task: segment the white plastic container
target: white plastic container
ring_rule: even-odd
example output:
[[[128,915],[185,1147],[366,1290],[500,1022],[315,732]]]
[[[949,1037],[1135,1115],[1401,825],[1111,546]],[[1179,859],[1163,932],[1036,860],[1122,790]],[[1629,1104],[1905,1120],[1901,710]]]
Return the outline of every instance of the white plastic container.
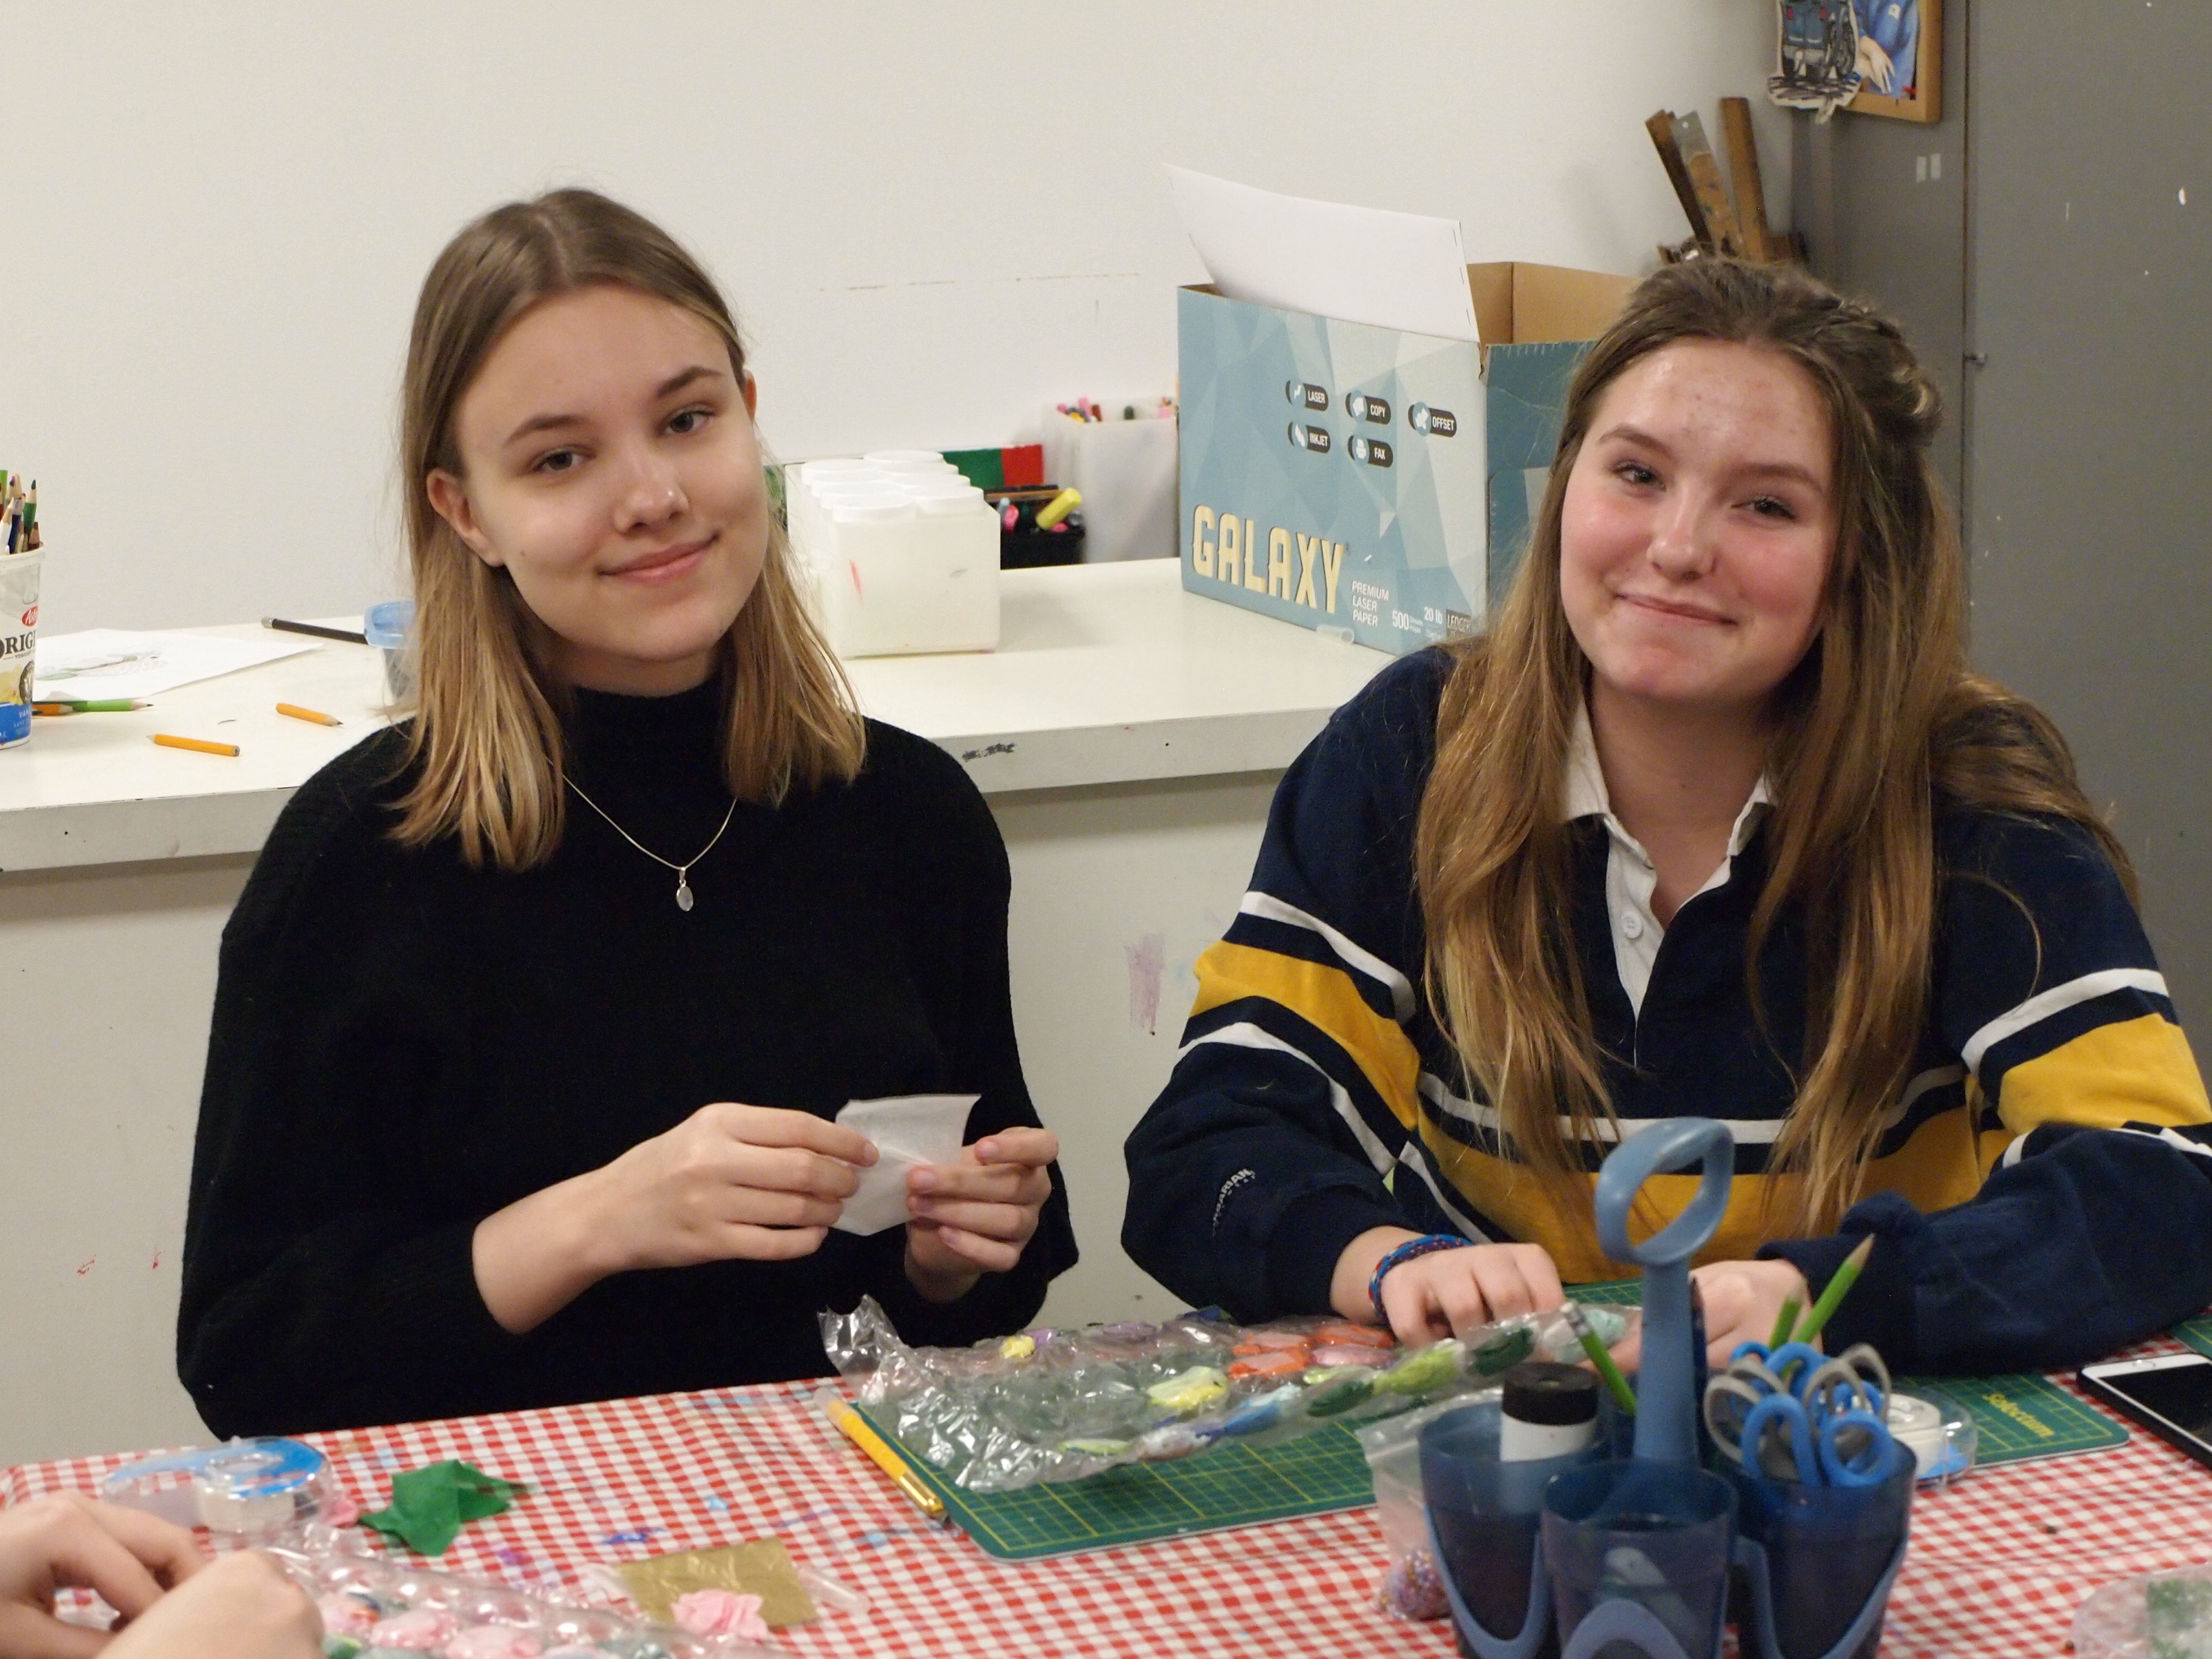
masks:
[[[861,459],[811,462],[787,470],[787,501],[791,540],[820,624],[835,651],[845,657],[995,649],[999,637],[999,520],[981,493],[932,452],[877,452]]]

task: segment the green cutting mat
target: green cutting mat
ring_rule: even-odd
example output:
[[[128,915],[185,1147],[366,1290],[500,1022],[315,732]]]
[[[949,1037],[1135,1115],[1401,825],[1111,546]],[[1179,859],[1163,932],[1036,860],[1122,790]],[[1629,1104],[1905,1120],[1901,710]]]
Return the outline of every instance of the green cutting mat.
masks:
[[[986,1552],[1002,1559],[1018,1560],[1143,1541],[1370,1504],[1375,1498],[1364,1453],[1348,1429],[1334,1425],[1260,1451],[1233,1442],[1170,1463],[1126,1465],[1077,1481],[1039,1484],[1012,1492],[982,1493],[957,1488],[931,1465],[908,1453],[915,1471],[945,1502],[951,1517]],[[889,1424],[863,1408],[862,1413],[887,1439],[892,1438]]]
[[[2200,1354],[2212,1356],[2212,1315],[2202,1315],[2184,1322],[2171,1329],[2168,1334]]]
[[[1975,1463],[1983,1466],[2097,1450],[2124,1443],[2129,1432],[2116,1419],[2072,1395],[2039,1374],[2014,1374],[1996,1376],[1934,1378],[1899,1376],[1896,1384],[1906,1393],[1968,1410],[1978,1429]],[[1571,1287],[1574,1299],[1609,1305],[1640,1304],[1641,1279],[1624,1279]],[[2212,1353],[2212,1316],[2189,1323],[2203,1325],[2204,1352]],[[2196,1346],[2185,1325],[2173,1334]]]
[[[1234,1441],[1169,1463],[1125,1466],[1073,1482],[1040,1484],[1010,1492],[979,1493],[957,1487],[920,1457],[908,1455],[917,1474],[943,1500],[951,1518],[988,1553],[1003,1559],[1021,1560],[1367,1505],[1374,1498],[1364,1454],[1349,1430],[1334,1426],[1260,1451]],[[1978,1427],[1977,1464],[1990,1465],[2101,1449],[2125,1443],[2128,1431],[2113,1419],[2035,1374],[1989,1377],[1898,1378],[1899,1386],[1917,1395],[1968,1409]],[[1641,1280],[1626,1279],[1572,1287],[1577,1301],[1632,1307],[1640,1303]],[[2177,1338],[2212,1355],[2212,1315],[2175,1328]],[[879,1431],[892,1438],[889,1424],[862,1409]]]

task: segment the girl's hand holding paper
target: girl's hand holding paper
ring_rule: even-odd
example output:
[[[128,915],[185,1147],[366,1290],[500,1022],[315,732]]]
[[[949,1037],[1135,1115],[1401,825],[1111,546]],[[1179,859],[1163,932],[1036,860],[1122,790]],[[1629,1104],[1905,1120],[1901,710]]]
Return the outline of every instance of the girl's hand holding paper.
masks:
[[[1056,1137],[1045,1129],[1017,1127],[1000,1131],[963,1150],[957,1163],[918,1168],[908,1175],[908,1203],[913,1217],[907,1224],[908,1276],[926,1296],[945,1300],[963,1293],[981,1272],[1006,1272],[1014,1267],[1036,1228],[1041,1207],[1052,1190],[1048,1168],[1059,1153]]]
[[[479,1224],[472,1238],[472,1262],[479,1291],[495,1320],[516,1335],[531,1331],[599,1281],[617,1273],[734,1259],[786,1261],[813,1255],[877,1153],[865,1136],[805,1112],[719,1102],[702,1108],[673,1128],[642,1141],[605,1165],[520,1199]]]
[[[602,1212],[610,1245],[622,1255],[622,1270],[683,1266],[725,1259],[786,1260],[812,1254],[860,1183],[862,1169],[877,1161],[877,1152],[862,1133],[805,1112],[720,1102],[702,1108],[674,1128],[640,1144],[597,1173],[605,1182]]]
[[[965,1293],[982,1272],[1006,1272],[1018,1263],[1051,1189],[1048,1168],[1058,1155],[1057,1138],[1042,1128],[1012,1127],[993,1133],[969,1147],[959,1144],[975,1096],[919,1096],[848,1103],[836,1121],[869,1135],[881,1158],[845,1205],[838,1228],[866,1235],[903,1222],[907,1229],[907,1269],[909,1280],[931,1300],[951,1301]]]

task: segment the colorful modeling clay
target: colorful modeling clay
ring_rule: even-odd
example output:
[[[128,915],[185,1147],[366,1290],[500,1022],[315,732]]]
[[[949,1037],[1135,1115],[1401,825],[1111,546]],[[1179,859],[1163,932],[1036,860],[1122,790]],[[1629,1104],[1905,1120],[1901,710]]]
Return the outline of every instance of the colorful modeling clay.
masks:
[[[1261,1376],[1279,1376],[1303,1371],[1313,1362],[1304,1350],[1273,1349],[1260,1351],[1239,1358],[1228,1368],[1227,1376],[1232,1379]]]
[[[1062,1443],[1064,1450],[1088,1457],[1115,1457],[1129,1449],[1131,1443],[1128,1440],[1102,1437],[1079,1437]]]
[[[1477,1375],[1486,1376],[1498,1376],[1530,1357],[1534,1348],[1534,1334],[1525,1327],[1503,1331],[1499,1335],[1475,1349],[1471,1357],[1471,1366]]]
[[[1374,1381],[1376,1392],[1413,1395],[1425,1394],[1439,1388],[1457,1375],[1464,1351],[1457,1341],[1448,1340],[1408,1354]]]
[[[1225,1436],[1240,1436],[1260,1432],[1283,1421],[1304,1392],[1298,1383],[1287,1384],[1238,1407],[1221,1424],[1219,1432]]]
[[[720,1589],[703,1589],[689,1593],[676,1601],[673,1610],[676,1623],[693,1634],[708,1637],[732,1637],[746,1642],[764,1642],[769,1638],[769,1627],[761,1615],[762,1597]]]
[[[1580,1351],[1562,1311],[1516,1316],[1408,1351],[1385,1329],[1344,1320],[1294,1317],[1267,1327],[1241,1327],[1214,1311],[1191,1312],[1158,1324],[1128,1323],[1057,1332],[1013,1364],[1004,1338],[957,1349],[911,1347],[872,1299],[852,1312],[823,1316],[824,1348],[888,1440],[954,1485],[979,1492],[1011,1491],[1040,1481],[1081,1479],[1120,1464],[1190,1455],[1224,1436],[1272,1445],[1334,1423],[1356,1425],[1493,1386],[1469,1359],[1478,1352],[1486,1365],[1515,1352],[1569,1358]],[[1620,1327],[1620,1315],[1596,1308],[1589,1313]]]
[[[1305,1399],[1307,1414],[1320,1419],[1335,1416],[1370,1400],[1375,1389],[1372,1373],[1361,1370],[1351,1370],[1337,1371],[1315,1385]]]
[[[482,1626],[460,1631],[444,1650],[445,1659],[540,1659],[544,1644],[528,1631],[498,1626]]]
[[[1310,1334],[1311,1342],[1317,1346],[1337,1344],[1387,1349],[1398,1346],[1395,1337],[1386,1328],[1346,1322],[1335,1322],[1321,1326]]]
[[[1228,1391],[1224,1372],[1216,1366],[1196,1366],[1165,1381],[1153,1384],[1147,1391],[1151,1399],[1161,1407],[1183,1415],[1198,1411],[1222,1399]]]
[[[380,1618],[380,1610],[362,1597],[349,1593],[337,1593],[322,1596],[317,1603],[325,1632],[343,1635],[367,1635]]]
[[[422,1653],[441,1652],[459,1632],[459,1623],[450,1613],[422,1607],[379,1621],[368,1633],[372,1646]]]
[[[1186,1425],[1171,1424],[1139,1438],[1133,1449],[1137,1457],[1143,1462],[1166,1462],[1189,1455],[1210,1443],[1212,1436],[1200,1433]]]
[[[1319,1368],[1352,1366],[1378,1368],[1390,1364],[1393,1356],[1389,1351],[1376,1347],[1334,1344],[1315,1349],[1311,1362]]]

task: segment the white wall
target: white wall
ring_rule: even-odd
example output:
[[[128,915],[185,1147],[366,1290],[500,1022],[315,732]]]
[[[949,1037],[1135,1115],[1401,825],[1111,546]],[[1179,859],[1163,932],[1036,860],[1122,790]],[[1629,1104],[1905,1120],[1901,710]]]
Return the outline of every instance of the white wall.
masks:
[[[1010,441],[1054,400],[1166,392],[1175,377],[1173,287],[1203,276],[1175,221],[1158,165],[1168,159],[1276,189],[1460,218],[1472,258],[1517,258],[1632,272],[1686,229],[1641,125],[1654,107],[1705,110],[1730,92],[1754,96],[1768,181],[1787,185],[1789,128],[1758,96],[1773,52],[1771,0],[1451,0],[1383,6],[1309,0],[758,5],[738,0],[349,4],[249,0],[91,7],[1,0],[0,173],[9,226],[0,264],[0,465],[38,476],[49,545],[45,627],[158,626],[345,611],[399,590],[389,471],[392,404],[415,289],[438,247],[468,216],[500,200],[568,181],[594,184],[664,221],[719,274],[755,338],[769,438],[789,459],[887,445],[961,446]]]

